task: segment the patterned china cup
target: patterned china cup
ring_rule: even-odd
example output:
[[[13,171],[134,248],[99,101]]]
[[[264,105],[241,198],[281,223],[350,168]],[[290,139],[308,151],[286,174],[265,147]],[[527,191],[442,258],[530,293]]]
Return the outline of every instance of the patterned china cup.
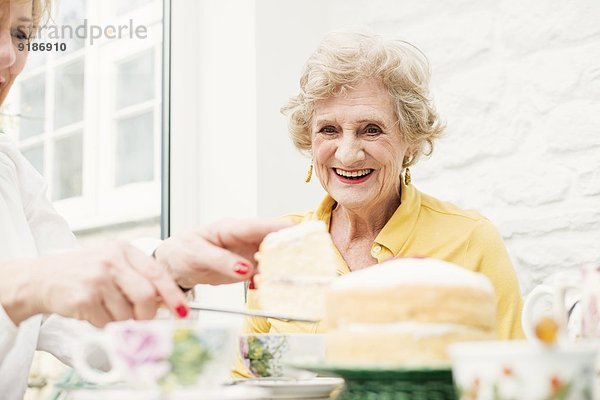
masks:
[[[114,322],[109,324],[97,334],[82,338],[76,345],[73,362],[76,369],[83,379],[93,383],[104,384],[123,382],[131,386],[169,390],[174,388],[213,387],[229,379],[229,371],[235,357],[237,331],[231,326],[200,325],[198,321],[155,320],[153,321],[134,321]],[[108,360],[108,365],[96,365],[99,358]]]
[[[300,371],[287,367],[290,363],[315,363],[323,361],[325,354],[325,348],[324,335],[320,334],[246,334],[239,337],[239,348],[242,361],[246,369],[254,378],[275,377],[309,378],[317,375],[306,371]]]
[[[452,372],[459,399],[464,400],[578,400],[592,400],[596,346],[589,343],[568,343],[558,346],[547,347],[531,341],[480,341],[456,343],[450,346],[449,351],[452,363]]]

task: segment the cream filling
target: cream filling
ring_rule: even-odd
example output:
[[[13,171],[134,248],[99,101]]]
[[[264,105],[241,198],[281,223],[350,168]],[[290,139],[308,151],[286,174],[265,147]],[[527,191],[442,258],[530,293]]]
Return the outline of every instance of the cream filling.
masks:
[[[350,333],[370,333],[374,332],[399,333],[413,334],[419,336],[437,336],[452,333],[466,333],[480,330],[479,329],[459,324],[437,323],[431,323],[412,321],[389,323],[374,323],[370,324],[364,323],[354,323],[346,325],[341,329],[337,330]]]

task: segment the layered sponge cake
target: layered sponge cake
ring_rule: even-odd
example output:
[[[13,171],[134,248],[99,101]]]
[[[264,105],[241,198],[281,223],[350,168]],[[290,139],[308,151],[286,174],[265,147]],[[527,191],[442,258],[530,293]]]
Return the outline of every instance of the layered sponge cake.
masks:
[[[259,272],[255,279],[259,304],[261,308],[274,312],[284,313],[300,318],[322,319],[324,315],[326,290],[336,275],[336,256],[334,244],[324,222],[317,220],[311,220],[296,225],[267,235],[263,241],[256,256],[258,263]]]
[[[336,280],[331,286],[326,298],[327,347],[327,359],[330,363],[356,365],[411,365],[415,366],[448,364],[447,345],[459,341],[495,339],[496,306],[493,286],[486,276],[444,261],[433,259],[398,258],[344,276]]]

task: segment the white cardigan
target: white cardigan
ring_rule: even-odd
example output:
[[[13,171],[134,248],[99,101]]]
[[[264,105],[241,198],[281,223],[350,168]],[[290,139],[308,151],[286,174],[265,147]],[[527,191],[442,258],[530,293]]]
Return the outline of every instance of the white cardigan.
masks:
[[[29,258],[76,247],[77,243],[65,220],[57,214],[45,195],[46,187],[43,179],[18,150],[15,144],[4,134],[0,133],[0,263],[13,259]],[[30,318],[16,327],[0,305],[0,393],[3,400],[22,399],[26,389],[28,374],[35,349],[48,351],[65,363],[70,364],[70,348],[74,338],[85,334],[94,329],[90,324],[53,315],[46,317],[39,315]]]

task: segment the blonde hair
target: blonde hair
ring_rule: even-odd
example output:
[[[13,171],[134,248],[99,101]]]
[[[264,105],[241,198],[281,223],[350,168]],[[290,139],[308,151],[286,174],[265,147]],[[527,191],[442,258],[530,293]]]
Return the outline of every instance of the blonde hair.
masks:
[[[32,0],[32,10],[33,30],[33,34],[35,34],[39,28],[44,18],[48,18],[50,14],[52,0]]]
[[[433,141],[442,134],[444,126],[429,97],[429,87],[430,71],[428,60],[418,48],[404,41],[387,39],[380,36],[361,33],[329,33],[307,61],[300,79],[300,94],[291,98],[281,111],[289,117],[289,132],[295,146],[302,152],[311,153],[311,132],[310,128],[316,102],[346,91],[368,78],[378,78],[385,86],[395,106],[401,133],[413,152],[412,158],[403,160],[403,167],[411,166],[421,154],[430,155],[433,149]]]

